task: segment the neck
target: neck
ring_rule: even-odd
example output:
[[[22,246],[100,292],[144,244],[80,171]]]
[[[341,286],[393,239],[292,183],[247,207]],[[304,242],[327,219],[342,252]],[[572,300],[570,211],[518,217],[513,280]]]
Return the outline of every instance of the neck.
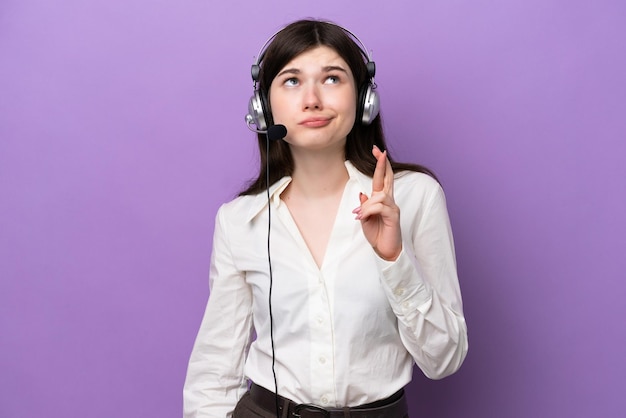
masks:
[[[307,153],[306,158],[295,153],[294,156],[294,170],[290,187],[291,189],[296,190],[303,196],[310,197],[321,197],[331,195],[342,192],[349,177],[345,164],[345,159],[343,154],[337,153],[330,154],[326,153]]]

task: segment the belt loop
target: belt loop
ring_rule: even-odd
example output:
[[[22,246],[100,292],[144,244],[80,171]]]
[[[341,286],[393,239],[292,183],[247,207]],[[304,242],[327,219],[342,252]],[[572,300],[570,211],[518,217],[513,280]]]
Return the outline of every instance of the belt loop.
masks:
[[[343,408],[344,414],[344,418],[350,418],[351,416],[350,412],[350,408],[349,407],[345,407]]]

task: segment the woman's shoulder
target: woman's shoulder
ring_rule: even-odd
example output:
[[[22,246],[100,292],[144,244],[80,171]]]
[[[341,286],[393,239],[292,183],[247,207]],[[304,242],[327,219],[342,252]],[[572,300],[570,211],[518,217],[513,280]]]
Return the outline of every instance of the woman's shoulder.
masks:
[[[228,218],[232,217],[236,219],[246,216],[252,206],[258,198],[259,195],[240,195],[227,202],[223,203],[218,210],[218,213],[222,216],[228,217]]]
[[[445,199],[442,187],[436,179],[426,173],[411,171],[403,171],[395,174],[394,183],[394,198],[396,202],[401,209],[412,211],[420,211],[438,201]]]
[[[432,176],[426,173],[407,170],[394,173],[394,190],[403,189],[408,189],[414,192],[422,191],[428,194],[437,192],[442,189],[440,183]]]

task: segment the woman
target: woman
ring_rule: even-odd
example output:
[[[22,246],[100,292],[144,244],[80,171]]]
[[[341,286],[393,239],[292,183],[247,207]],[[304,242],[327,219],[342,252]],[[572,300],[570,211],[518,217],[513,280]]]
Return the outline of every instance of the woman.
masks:
[[[261,163],[259,176],[236,199],[222,206],[217,214],[210,274],[210,297],[189,365],[184,391],[185,417],[218,417],[335,416],[403,418],[408,415],[402,388],[410,381],[414,362],[430,378],[439,379],[457,371],[467,353],[467,335],[455,264],[453,244],[443,191],[430,172],[421,166],[395,163],[387,153],[373,85],[374,68],[360,42],[349,31],[330,23],[307,20],[294,22],[275,35],[253,68],[258,104],[262,107],[255,124],[283,124],[288,131],[284,139],[267,144],[266,134],[258,134]]]

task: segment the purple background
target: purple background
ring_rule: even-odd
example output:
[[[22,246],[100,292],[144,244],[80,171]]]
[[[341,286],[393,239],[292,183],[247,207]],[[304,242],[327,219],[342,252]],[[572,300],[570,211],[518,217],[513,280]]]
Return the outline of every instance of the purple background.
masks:
[[[309,16],[330,18],[354,31],[374,53],[390,150],[401,159],[424,163],[437,171],[446,189],[453,225],[470,339],[470,355],[458,374],[441,381],[428,381],[417,371],[408,391],[415,417],[613,417],[626,415],[624,391],[626,331],[625,237],[626,75],[626,3],[621,0],[399,1],[317,1],[309,5],[289,0],[271,2],[186,0],[2,0],[0,7],[0,416],[8,418],[45,417],[180,417],[183,381],[187,362],[208,294],[207,276],[214,216],[219,204],[230,199],[256,170],[255,141],[242,121],[252,89],[249,68],[263,41],[288,21]]]

